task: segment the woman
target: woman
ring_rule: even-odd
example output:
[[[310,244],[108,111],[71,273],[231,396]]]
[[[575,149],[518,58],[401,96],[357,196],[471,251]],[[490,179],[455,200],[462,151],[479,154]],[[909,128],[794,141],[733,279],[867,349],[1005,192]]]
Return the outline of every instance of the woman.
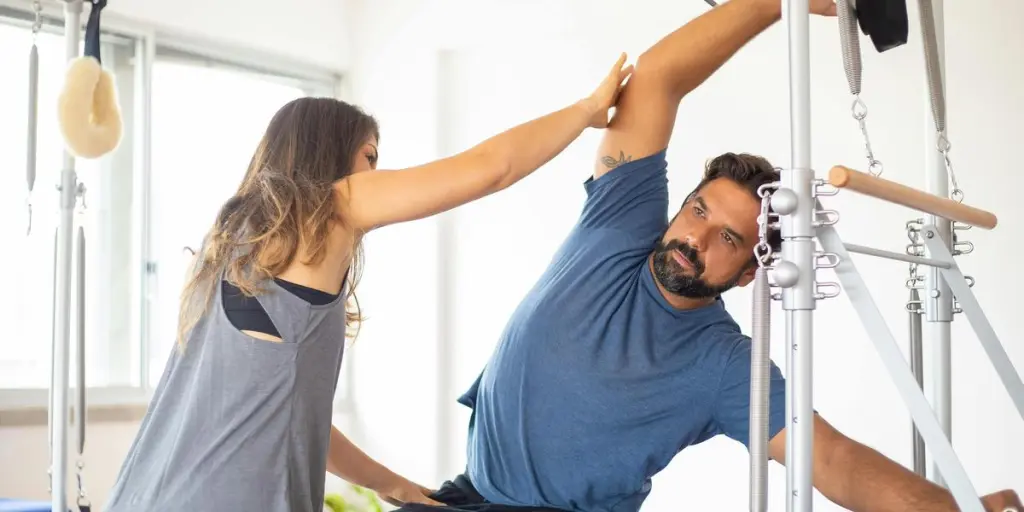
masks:
[[[372,229],[433,215],[507,188],[552,159],[589,127],[604,127],[624,81],[633,71],[622,56],[592,95],[570,106],[501,133],[460,154],[420,166],[396,171],[376,172],[378,132],[376,122],[355,107],[333,99],[303,98],[287,104],[272,118],[236,194],[225,203],[207,236],[181,298],[178,340],[106,507],[106,511],[321,511],[323,506],[325,471],[373,490],[392,503],[431,503],[428,490],[393,473],[367,456],[331,425],[332,407],[346,335],[360,318],[355,297],[362,236]]]

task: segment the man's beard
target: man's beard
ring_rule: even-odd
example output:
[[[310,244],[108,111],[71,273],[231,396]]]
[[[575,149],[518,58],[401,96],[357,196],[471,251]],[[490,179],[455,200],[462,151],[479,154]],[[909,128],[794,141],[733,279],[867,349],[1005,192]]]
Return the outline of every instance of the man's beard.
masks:
[[[663,288],[672,294],[691,299],[704,299],[716,297],[735,286],[742,275],[742,271],[726,283],[717,286],[711,285],[705,281],[701,277],[705,269],[703,262],[699,260],[698,252],[686,243],[678,240],[671,240],[667,244],[661,241],[657,243],[653,256],[653,265],[654,275]],[[688,275],[687,270],[676,261],[672,253],[678,250],[693,267],[693,275]]]

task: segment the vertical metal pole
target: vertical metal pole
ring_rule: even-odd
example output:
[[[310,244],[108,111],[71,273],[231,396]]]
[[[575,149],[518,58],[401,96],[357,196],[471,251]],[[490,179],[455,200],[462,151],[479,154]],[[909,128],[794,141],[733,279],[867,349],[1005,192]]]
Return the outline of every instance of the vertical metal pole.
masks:
[[[770,347],[770,309],[771,303],[770,290],[766,270],[762,266],[756,272],[753,290],[751,367],[749,431],[750,481],[750,512],[767,512],[767,491],[768,475],[767,470],[768,452],[769,397],[770,375],[769,357]]]
[[[953,317],[953,296],[948,286],[942,278],[938,268],[928,266],[926,273],[924,304],[927,327],[925,331],[930,356],[929,387],[930,401],[947,439],[952,439],[951,366],[951,324]],[[925,161],[926,191],[941,197],[949,197],[949,181],[943,157],[939,150],[935,120],[929,98],[926,97]],[[942,85],[944,89],[944,21],[942,0],[932,0],[939,66],[943,71]],[[925,217],[926,224],[934,224],[948,247],[952,250],[951,222],[938,216],[929,215]],[[940,485],[945,485],[937,466],[931,463],[929,478]],[[927,87],[927,75],[924,82]]]
[[[782,296],[786,319],[788,375],[787,382],[787,510],[804,512],[811,511],[812,485],[813,414],[812,405],[812,359],[813,311],[815,307],[814,230],[812,225],[815,203],[812,190],[814,174],[811,167],[809,30],[809,0],[787,0],[783,14],[788,31],[791,126],[791,167],[781,172],[781,188],[791,189],[797,198],[797,209],[792,214],[781,216],[782,260],[796,266],[798,278],[794,286],[783,289]]]
[[[85,261],[86,241],[83,227],[79,226],[77,234],[77,257],[75,294],[76,292],[76,374],[74,419],[77,429],[77,450],[80,455],[84,452],[85,436],[86,432],[85,427],[87,417],[86,410],[86,349],[85,342],[86,334],[85,327],[86,309],[85,276],[86,268]]]
[[[916,305],[920,301],[919,292],[915,289],[911,289],[909,303],[914,306],[908,309],[909,331],[909,352],[911,369],[919,388],[923,388],[922,320],[921,313]],[[914,472],[922,477],[926,477],[926,454],[924,441],[916,425],[912,423],[913,457],[913,464]]]
[[[135,305],[138,323],[133,330],[139,338],[139,382],[143,389],[150,389],[150,368],[154,303],[152,297],[156,295],[157,271],[153,258],[151,229],[152,221],[151,203],[152,155],[152,75],[155,56],[155,39],[151,33],[135,45],[134,115],[133,150],[134,181],[133,198],[140,198],[133,202],[133,214],[137,220],[133,225],[135,235],[139,241],[138,263],[140,280],[136,289],[138,293]],[[353,372],[345,372],[349,377]]]
[[[36,179],[38,108],[38,50],[35,42],[30,50],[29,67],[29,100],[29,111],[27,127],[27,149],[26,160],[28,193],[32,193]]]
[[[458,352],[456,341],[456,302],[455,293],[457,266],[455,246],[457,239],[457,212],[449,211],[437,216],[437,253],[438,259],[437,280],[438,294],[436,303],[438,323],[438,354],[449,354]],[[458,471],[458,464],[453,457],[457,444],[451,435],[457,428],[453,419],[457,414],[453,408],[454,401],[450,399],[456,388],[456,383],[453,374],[457,367],[453,358],[443,356],[438,359],[437,399],[439,412],[437,449],[437,479],[451,478],[445,476],[448,472]],[[453,96],[452,81],[457,74],[455,55],[451,50],[444,50],[438,53],[436,62],[437,98],[437,151],[439,155],[447,155],[456,153],[458,145],[452,130],[453,119],[457,118],[455,106],[458,99]]]
[[[51,392],[53,397],[51,410],[52,438],[51,468],[52,474],[51,499],[52,511],[66,511],[67,444],[69,375],[70,311],[73,232],[73,215],[77,197],[77,178],[75,170],[75,157],[65,150],[60,185],[60,215],[58,228],[56,278],[57,282],[54,343],[52,353],[52,373]],[[69,62],[79,56],[80,24],[83,0],[67,0],[64,7],[65,25],[66,58]]]

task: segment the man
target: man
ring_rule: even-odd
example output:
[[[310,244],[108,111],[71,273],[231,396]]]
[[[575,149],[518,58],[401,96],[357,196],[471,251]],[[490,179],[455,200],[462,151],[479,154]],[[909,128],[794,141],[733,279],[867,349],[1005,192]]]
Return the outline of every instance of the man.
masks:
[[[720,434],[748,443],[750,344],[718,298],[726,289],[751,283],[756,267],[752,252],[758,241],[758,186],[779,179],[769,162],[756,156],[727,154],[711,160],[701,182],[669,222],[665,155],[679,102],[750,40],[781,18],[780,0],[733,0],[713,9],[658,42],[640,57],[601,145],[593,176],[585,185],[588,197],[578,222],[538,282],[515,311],[487,367],[460,402],[472,408],[466,474],[445,485],[433,498],[455,506],[474,504],[498,511],[514,508],[602,511],[637,511],[650,491],[652,478],[681,450]],[[836,431],[823,418],[815,417],[813,479],[816,488],[834,503],[851,510],[957,510],[950,493]],[[785,383],[779,369],[771,366],[769,457],[785,464]],[[810,0],[812,13],[831,17],[836,11],[831,0]],[[1007,502],[1016,497],[1008,493],[985,498],[990,510]]]

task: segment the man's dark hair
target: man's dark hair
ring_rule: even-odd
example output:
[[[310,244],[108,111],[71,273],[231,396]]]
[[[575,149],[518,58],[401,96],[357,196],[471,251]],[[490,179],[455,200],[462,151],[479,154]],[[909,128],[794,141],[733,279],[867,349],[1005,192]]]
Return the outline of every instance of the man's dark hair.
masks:
[[[725,153],[710,160],[706,165],[703,177],[695,189],[688,195],[684,204],[690,202],[709,182],[721,178],[730,180],[744,187],[759,202],[758,188],[763,185],[779,181],[781,173],[766,159],[759,156],[748,154]],[[770,229],[768,234],[773,253],[781,250],[781,232],[776,229]]]

